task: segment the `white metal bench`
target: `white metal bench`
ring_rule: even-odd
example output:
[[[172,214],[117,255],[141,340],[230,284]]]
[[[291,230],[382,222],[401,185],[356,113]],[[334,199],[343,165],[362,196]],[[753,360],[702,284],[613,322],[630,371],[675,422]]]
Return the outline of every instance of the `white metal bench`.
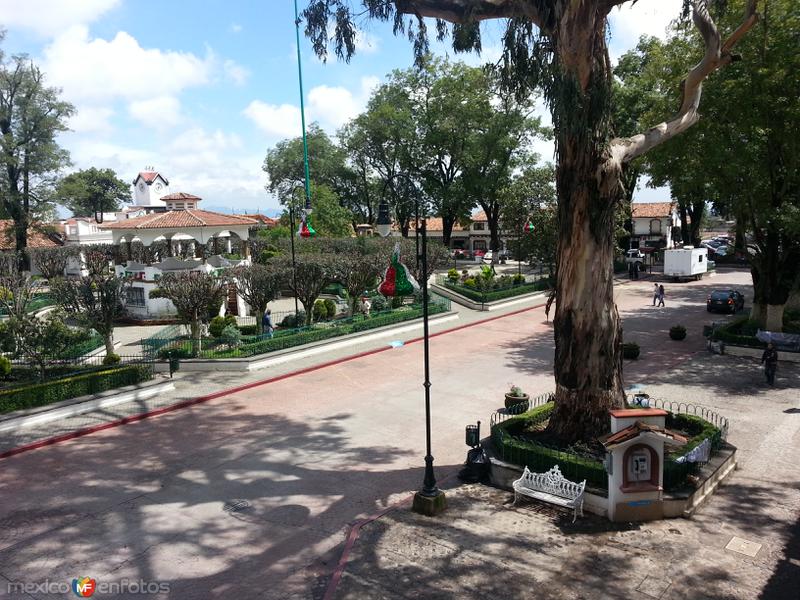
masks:
[[[532,473],[526,466],[521,477],[513,482],[513,487],[515,494],[514,505],[521,495],[564,507],[574,509],[573,524],[579,512],[583,517],[582,511],[586,481],[576,483],[564,478],[557,464],[545,473]]]

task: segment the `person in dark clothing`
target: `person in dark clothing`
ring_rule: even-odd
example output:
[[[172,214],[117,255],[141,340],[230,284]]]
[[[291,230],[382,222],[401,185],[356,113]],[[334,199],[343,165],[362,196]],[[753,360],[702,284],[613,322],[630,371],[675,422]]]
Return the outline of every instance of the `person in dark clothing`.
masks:
[[[768,385],[774,385],[775,376],[778,362],[778,354],[774,347],[774,345],[770,342],[763,354],[761,362],[765,368],[765,374]]]
[[[262,328],[263,334],[268,335],[269,339],[273,337],[274,326],[271,320],[271,311],[267,310],[264,314],[262,320]]]
[[[658,307],[665,306],[664,299],[665,293],[664,286],[659,284],[658,289]]]

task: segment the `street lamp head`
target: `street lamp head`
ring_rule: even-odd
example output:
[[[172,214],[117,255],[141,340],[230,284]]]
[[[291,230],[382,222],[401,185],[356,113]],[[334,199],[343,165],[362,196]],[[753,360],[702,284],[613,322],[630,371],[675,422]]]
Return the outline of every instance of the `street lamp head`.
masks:
[[[377,232],[382,237],[386,237],[389,235],[391,228],[391,221],[388,203],[382,198],[378,208],[378,215],[376,225]]]

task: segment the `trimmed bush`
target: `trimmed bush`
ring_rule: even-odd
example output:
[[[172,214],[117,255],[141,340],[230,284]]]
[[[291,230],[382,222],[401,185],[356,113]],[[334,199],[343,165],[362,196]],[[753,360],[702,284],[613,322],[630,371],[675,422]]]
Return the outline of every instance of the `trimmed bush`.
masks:
[[[531,471],[544,472],[558,464],[565,478],[579,482],[585,479],[589,485],[597,488],[606,489],[608,485],[607,475],[602,462],[593,460],[569,452],[541,445],[515,437],[512,432],[522,427],[542,422],[549,418],[555,405],[552,401],[509,419],[492,427],[492,439],[502,459],[521,466],[527,466]]]
[[[0,355],[0,378],[6,379],[11,373],[12,365],[11,361],[6,357]]]
[[[671,327],[669,331],[669,337],[673,340],[679,341],[686,338],[686,328],[681,325],[676,325]]]
[[[450,268],[447,274],[447,278],[452,282],[457,282],[459,278],[459,274],[456,268]]]
[[[236,317],[232,315],[228,315],[224,317],[217,316],[212,319],[209,324],[209,334],[215,338],[219,338],[226,327],[231,326],[237,327]]]
[[[386,310],[389,308],[389,304],[386,298],[382,295],[378,294],[370,298],[371,304],[371,308],[372,312],[381,312]]]
[[[187,341],[182,343],[180,342],[170,345],[159,350],[158,354],[158,358],[163,359],[168,359],[172,357],[182,359],[186,359],[194,357],[191,347],[193,342]]]
[[[624,343],[623,342],[622,349],[623,358],[631,360],[637,360],[640,355],[640,346],[634,342]]]
[[[221,334],[219,338],[221,342],[229,347],[233,347],[238,346],[241,342],[241,334],[239,330],[236,326],[232,325],[228,325],[223,329]]]
[[[115,353],[111,353],[106,355],[103,359],[102,364],[108,366],[119,364],[122,361],[119,355]]]
[[[152,370],[148,367],[140,365],[132,365],[91,372],[31,385],[22,386],[0,390],[0,414],[13,411],[34,408],[85,395],[94,394],[116,388],[140,383],[152,379]]]
[[[324,300],[325,305],[327,313],[327,318],[332,319],[336,316],[337,310],[337,304],[331,299],[329,298]]]
[[[313,309],[313,320],[317,322],[326,319],[328,315],[327,307],[326,306],[324,300],[319,299],[314,302]]]
[[[252,336],[258,334],[258,330],[256,325],[246,325],[238,327],[242,336]]]
[[[512,281],[513,285],[520,285],[524,284],[526,280],[524,276],[518,273],[513,276]]]
[[[305,326],[305,312],[301,310],[295,315],[294,313],[285,316],[280,323],[280,327],[292,329]]]

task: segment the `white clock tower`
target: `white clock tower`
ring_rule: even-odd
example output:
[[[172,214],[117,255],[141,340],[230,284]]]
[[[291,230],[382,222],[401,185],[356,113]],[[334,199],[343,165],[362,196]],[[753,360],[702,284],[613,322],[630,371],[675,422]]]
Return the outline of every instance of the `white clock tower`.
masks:
[[[152,210],[164,210],[167,204],[160,199],[169,193],[169,181],[151,167],[148,167],[139,173],[133,182],[134,188],[134,200],[135,206]]]

